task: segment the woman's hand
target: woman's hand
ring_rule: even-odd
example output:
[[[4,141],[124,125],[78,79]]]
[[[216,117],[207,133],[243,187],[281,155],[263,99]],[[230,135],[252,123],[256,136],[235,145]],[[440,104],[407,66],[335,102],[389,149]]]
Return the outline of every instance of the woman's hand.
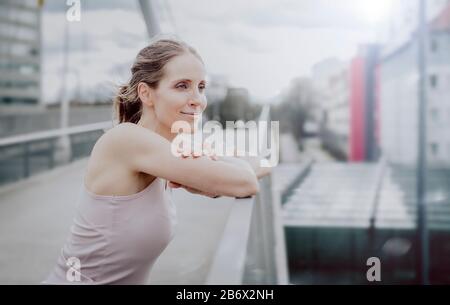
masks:
[[[212,198],[217,198],[221,196],[210,193],[205,192],[186,186],[180,184],[175,182],[169,181],[168,185],[172,188],[183,188],[187,191],[191,193],[206,196]],[[213,152],[209,146],[204,145],[202,151],[204,156],[207,156],[212,160],[218,161],[218,158],[214,152]],[[181,157],[184,158],[196,158],[200,157],[199,155],[195,155],[193,152],[187,153],[180,149],[179,148],[178,152],[181,153]]]

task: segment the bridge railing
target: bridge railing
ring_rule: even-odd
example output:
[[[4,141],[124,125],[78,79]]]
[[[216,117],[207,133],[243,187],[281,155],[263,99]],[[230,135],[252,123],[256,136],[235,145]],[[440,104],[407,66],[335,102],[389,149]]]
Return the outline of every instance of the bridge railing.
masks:
[[[51,169],[59,165],[65,164],[77,159],[88,156],[94,144],[104,131],[112,127],[112,121],[103,122],[71,127],[8,137],[0,139],[0,185],[16,181],[30,176],[35,173]]]

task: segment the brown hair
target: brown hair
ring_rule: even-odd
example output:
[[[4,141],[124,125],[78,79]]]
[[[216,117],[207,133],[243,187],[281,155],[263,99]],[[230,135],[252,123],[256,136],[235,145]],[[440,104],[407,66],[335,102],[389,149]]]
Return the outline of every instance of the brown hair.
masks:
[[[138,95],[137,89],[139,82],[144,82],[154,89],[157,89],[160,81],[164,75],[164,66],[174,57],[189,52],[196,56],[203,63],[202,59],[195,49],[179,39],[159,39],[142,49],[138,54],[131,69],[131,78],[129,82],[119,87],[118,93],[114,99],[114,105],[115,115],[119,123],[126,122],[138,123],[142,113],[142,103]]]

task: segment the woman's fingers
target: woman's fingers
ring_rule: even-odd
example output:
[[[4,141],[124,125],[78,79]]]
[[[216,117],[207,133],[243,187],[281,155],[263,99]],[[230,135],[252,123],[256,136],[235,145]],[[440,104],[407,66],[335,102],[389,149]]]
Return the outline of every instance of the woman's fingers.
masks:
[[[193,188],[185,186],[182,187],[187,190],[189,192],[195,194],[201,194],[202,192]]]
[[[191,157],[195,159],[196,158],[203,156],[207,156],[208,157],[212,160],[216,161],[218,160],[218,156],[216,155],[215,151],[211,149],[210,145],[205,144],[200,154],[199,154],[195,151],[190,151],[184,150],[181,148],[177,148],[177,152],[180,153],[181,157],[183,158],[187,158]]]
[[[208,156],[211,160],[217,161],[218,160],[218,156],[216,154],[215,149],[214,151],[209,143],[204,143],[203,149],[204,155]]]
[[[182,185],[171,181],[169,181],[169,187],[174,188],[180,188],[181,186]]]

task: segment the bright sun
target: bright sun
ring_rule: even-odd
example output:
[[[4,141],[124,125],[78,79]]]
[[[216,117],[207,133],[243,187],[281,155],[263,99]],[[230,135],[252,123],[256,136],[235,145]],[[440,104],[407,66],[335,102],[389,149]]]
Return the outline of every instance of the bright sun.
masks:
[[[378,23],[383,21],[387,19],[392,9],[393,3],[396,0],[366,0],[364,1],[356,1],[357,4],[355,8],[360,15],[361,18],[371,23]]]

